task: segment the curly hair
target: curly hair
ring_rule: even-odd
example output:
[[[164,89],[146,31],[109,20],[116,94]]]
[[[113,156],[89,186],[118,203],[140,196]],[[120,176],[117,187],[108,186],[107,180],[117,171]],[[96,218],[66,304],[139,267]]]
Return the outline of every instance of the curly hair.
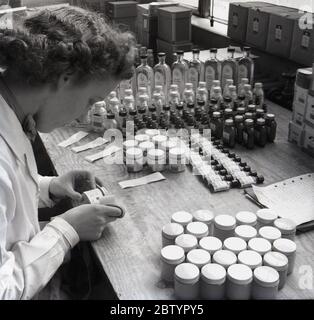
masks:
[[[53,8],[41,10],[20,20],[14,30],[0,30],[0,67],[4,70],[4,74],[33,84],[38,84],[55,82],[65,72],[77,73],[80,81],[89,76],[104,78],[107,74],[121,80],[131,78],[134,72],[135,46],[135,40],[132,34],[128,32],[122,32],[114,28],[96,13],[72,6],[57,8]]]

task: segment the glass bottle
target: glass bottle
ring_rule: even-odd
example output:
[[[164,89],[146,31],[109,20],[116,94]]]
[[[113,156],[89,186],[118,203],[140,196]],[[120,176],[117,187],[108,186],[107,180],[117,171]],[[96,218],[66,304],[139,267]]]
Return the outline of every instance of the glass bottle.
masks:
[[[127,112],[125,108],[123,106],[119,112],[118,124],[119,128],[121,131],[123,135],[124,138],[126,134],[126,126],[127,116]]]
[[[125,91],[124,98],[122,104],[125,104],[126,99],[128,101],[132,101],[133,105],[133,109],[135,106],[135,101],[133,93],[133,90],[131,89],[126,89]]]
[[[235,85],[237,85],[238,77],[238,66],[237,62],[234,58],[235,49],[233,48],[228,48],[228,57],[222,63],[221,79],[221,84],[223,88],[225,87],[227,78],[228,79],[233,79]]]
[[[267,138],[269,142],[274,142],[276,135],[277,124],[275,118],[275,116],[276,115],[268,113],[270,114],[266,114],[266,122],[267,134]]]
[[[154,105],[156,109],[157,116],[159,119],[159,116],[162,111],[163,105],[164,105],[162,99],[161,94],[159,93],[154,93],[153,98],[152,104]]]
[[[231,119],[226,119],[224,124],[223,135],[223,144],[228,147],[232,148],[235,146],[236,140],[236,133],[234,123],[235,122]]]
[[[141,58],[141,65],[136,68],[136,91],[138,91],[140,87],[146,87],[149,96],[150,98],[152,94],[152,90],[154,86],[154,74],[153,70],[147,63],[147,55],[142,55]]]
[[[98,132],[103,132],[105,128],[105,121],[107,112],[106,110],[106,106],[104,101],[98,101],[92,106],[91,111],[91,127],[93,131]]]
[[[230,97],[232,101],[231,104],[232,109],[235,109],[235,105],[237,101],[237,90],[236,86],[232,85],[230,85],[229,88]]]
[[[221,87],[220,83],[221,84],[220,80],[215,80],[214,79],[213,84],[210,90],[210,98],[212,98],[214,93],[214,88],[217,87]]]
[[[217,102],[218,107],[220,107],[220,106],[223,101],[222,92],[221,87],[215,87],[213,91],[213,94],[212,99],[215,99]]]
[[[253,94],[251,89],[251,85],[249,84],[245,84],[244,87],[245,101],[246,109],[248,105],[253,103]]]
[[[253,85],[254,77],[254,62],[252,58],[250,56],[251,48],[249,47],[244,47],[243,52],[243,57],[239,60],[238,65],[238,81],[241,81],[242,78],[248,78],[249,82],[249,84]]]
[[[154,94],[155,93],[159,93],[161,97],[163,105],[166,104],[166,98],[164,94],[163,87],[159,85],[155,86]]]
[[[195,98],[194,96],[194,92],[190,89],[185,89],[184,92],[184,102],[186,107],[188,104],[192,104],[194,105]]]
[[[182,50],[178,50],[180,51],[177,51],[177,55],[178,59],[173,63],[171,67],[172,73],[172,80],[173,84],[177,84],[178,86],[179,91],[181,98],[184,90],[184,86],[188,79],[188,69],[189,69],[188,65],[184,60],[184,53]]]
[[[158,86],[162,86],[164,94],[166,98],[166,103],[168,102],[167,95],[168,92],[170,87],[171,79],[171,71],[170,67],[166,64],[165,60],[166,58],[166,54],[161,52],[159,53],[158,54],[158,58],[159,62],[154,67],[154,79],[155,87]]]
[[[239,85],[238,86],[238,96],[241,97],[239,96],[243,96],[245,95],[244,90],[244,86],[247,84],[249,84],[249,79],[247,78],[242,78],[240,81]]]
[[[266,145],[267,141],[267,131],[265,123],[265,119],[261,118],[260,118],[256,120],[255,131],[255,143],[261,147],[263,147]]]
[[[148,99],[146,95],[140,95],[139,98],[139,103],[137,109],[139,115],[141,120],[143,120],[143,116],[147,113],[149,105],[148,104]]]
[[[180,100],[179,93],[176,91],[170,91],[169,96],[169,102],[168,104],[171,110],[175,110],[177,104],[179,104]]]
[[[219,112],[213,112],[212,117],[210,121],[210,128],[213,136],[217,138],[217,139],[221,139],[222,138],[223,130],[223,123],[221,117],[221,113]]]
[[[243,142],[244,146],[248,149],[253,149],[254,147],[254,142],[255,138],[254,131],[254,121],[251,119],[246,119],[244,123],[243,138]]]
[[[233,79],[227,79],[226,82],[226,84],[224,88],[223,89],[223,96],[224,98],[229,97],[230,97],[230,95],[229,86],[233,85]]]
[[[236,138],[236,142],[240,144],[244,143],[243,142],[243,138],[244,122],[244,117],[241,115],[236,115],[234,119],[235,121]]]
[[[208,102],[208,92],[206,88],[198,88],[196,97],[197,105],[201,107],[204,110],[209,111],[207,110]]]
[[[132,91],[132,79],[125,79],[127,80],[123,80],[119,83],[118,90],[118,94],[120,102],[122,103],[124,99],[126,93],[125,93],[127,89],[131,89]]]
[[[107,131],[109,129],[116,129],[118,128],[118,124],[115,118],[115,114],[110,112],[107,115],[106,127]]]
[[[221,77],[221,65],[220,61],[217,60],[217,50],[216,48],[212,48],[211,50],[210,48],[210,58],[205,61],[204,68],[204,79],[206,83],[206,87],[208,91],[209,93],[213,85],[213,81],[215,80],[219,80]],[[216,85],[214,86],[217,86],[217,82]],[[220,84],[219,82],[218,87]]]
[[[191,61],[189,63],[188,78],[188,82],[192,83],[194,92],[197,90],[199,82],[203,80],[203,65],[199,58],[200,50],[198,49],[193,49],[192,52],[193,53],[193,57]]]
[[[253,92],[253,99],[254,103],[259,107],[257,108],[263,108],[264,102],[264,95],[263,84],[259,82],[258,81],[255,85]]]
[[[153,68],[155,64],[153,49],[147,49],[147,62],[150,67]]]
[[[109,111],[115,115],[116,116],[118,116],[119,111],[120,107],[120,103],[117,97],[115,98],[110,99],[109,104]]]

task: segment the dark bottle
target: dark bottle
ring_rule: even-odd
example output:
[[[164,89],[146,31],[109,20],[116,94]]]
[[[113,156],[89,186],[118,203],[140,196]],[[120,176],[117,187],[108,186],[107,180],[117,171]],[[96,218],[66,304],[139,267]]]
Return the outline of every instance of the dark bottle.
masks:
[[[183,115],[184,108],[184,104],[183,102],[179,102],[176,106],[176,109],[178,114],[182,119]]]
[[[217,139],[221,139],[222,138],[223,128],[223,123],[221,117],[221,113],[219,112],[214,112],[211,119],[210,123],[210,127],[213,137],[214,135]]]
[[[234,123],[235,122],[231,119],[226,119],[225,122],[223,132],[223,144],[228,147],[232,148],[235,146],[236,140],[236,133]]]
[[[224,110],[224,117],[225,121],[227,119],[233,119],[233,110],[230,108],[228,108]]]
[[[243,107],[238,107],[236,111],[237,114],[240,115],[244,115],[246,113],[246,109]]]
[[[253,114],[249,112],[247,112],[244,114],[244,118],[245,120],[250,119],[255,120],[253,118]]]
[[[150,107],[149,105],[149,116],[150,116],[152,120],[157,120],[157,112],[156,107],[155,105],[151,105]]]
[[[263,118],[264,118],[264,110],[259,108],[257,109],[256,110],[256,119]]]
[[[275,118],[275,116],[276,115],[268,113],[270,114],[266,114],[266,124],[267,134],[267,138],[269,142],[274,142],[276,135],[277,124]]]
[[[244,143],[243,142],[243,137],[244,123],[244,119],[242,115],[236,115],[235,117],[235,121],[236,137],[236,141],[240,144]]]
[[[194,103],[188,103],[187,105],[187,109],[193,116],[195,114]]]
[[[255,143],[260,146],[263,147],[266,145],[267,141],[267,132],[265,123],[265,119],[261,118],[257,119],[255,127]]]
[[[247,111],[248,113],[252,113],[253,119],[256,120],[256,105],[252,104],[251,104],[249,105],[248,106]]]
[[[254,132],[254,121],[251,119],[246,119],[244,123],[243,138],[243,143],[245,147],[249,149],[253,149],[254,147],[254,141],[255,137]]]

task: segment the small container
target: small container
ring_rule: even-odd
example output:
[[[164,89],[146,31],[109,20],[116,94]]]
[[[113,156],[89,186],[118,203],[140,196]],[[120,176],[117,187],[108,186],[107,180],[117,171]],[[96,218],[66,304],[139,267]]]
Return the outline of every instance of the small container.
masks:
[[[194,265],[190,263],[182,263],[175,268],[175,276],[174,291],[177,298],[184,300],[193,300],[198,298],[199,294],[199,282],[200,272],[198,268]]]
[[[171,282],[174,280],[174,271],[177,265],[181,264],[185,260],[185,256],[184,251],[181,247],[174,245],[170,245],[161,249],[161,253],[162,269],[161,275],[162,279],[166,281]]]
[[[178,142],[172,139],[173,140],[169,140],[171,139],[167,140],[161,143],[160,149],[161,149],[166,152],[167,163],[169,160],[169,150],[173,148],[177,147]]]
[[[214,230],[213,235],[223,241],[227,238],[232,237],[234,236],[234,232],[236,225],[236,221],[234,217],[229,215],[226,215],[222,214],[224,215],[219,215],[215,217],[214,222]]]
[[[186,163],[186,150],[183,148],[177,147],[175,148],[171,148],[169,151],[169,166],[171,171],[174,172],[181,172],[185,171]]]
[[[193,217],[193,221],[197,222],[201,222],[205,223],[208,227],[209,229],[209,235],[212,235],[213,233],[213,224],[214,218],[215,216],[213,212],[209,210],[198,210],[192,213]]]
[[[237,255],[242,251],[246,250],[247,246],[246,242],[242,239],[237,237],[232,237],[225,239],[225,240],[223,244],[223,248],[232,252]]]
[[[251,293],[251,285],[253,278],[253,273],[251,269],[247,266],[243,264],[233,264],[228,268],[227,273],[226,293],[226,297],[231,300],[249,300]]]
[[[125,140],[127,141],[123,142],[123,148],[124,158],[126,155],[126,150],[132,148],[136,148],[138,146],[138,142],[134,140]]]
[[[257,223],[257,218],[256,214],[253,213],[248,211],[241,211],[237,213],[235,217],[236,218],[237,226],[242,225],[247,225],[255,227]]]
[[[266,209],[261,209],[257,211],[256,216],[257,214],[257,229],[259,230],[261,227],[266,226],[273,226],[274,221],[278,218],[278,216],[274,211],[264,208]]]
[[[226,272],[225,268],[218,264],[214,263],[210,263],[202,267],[201,271],[200,290],[200,294],[202,299],[211,300],[222,300],[225,295],[225,288]]]
[[[189,212],[183,211],[177,211],[179,212],[175,212],[171,217],[171,222],[177,223],[181,225],[185,228],[191,222],[192,222],[193,217]]]
[[[285,255],[288,259],[288,263],[289,263],[288,267],[288,271],[287,273],[288,275],[292,273],[294,268],[296,255],[296,247],[297,249],[295,242],[289,239],[277,239],[279,240],[275,240],[273,244],[273,250],[277,252],[279,252]]]
[[[238,256],[238,262],[242,264],[244,264],[251,268],[253,270],[258,267],[262,265],[262,256],[258,253],[256,251],[250,250],[247,250],[240,252]]]
[[[175,245],[180,246],[185,252],[186,253],[192,250],[197,248],[198,244],[198,241],[196,237],[190,234],[181,234],[180,236],[176,237],[175,241]]]
[[[141,143],[137,146],[142,150],[143,154],[143,159],[145,165],[147,162],[147,152],[150,150],[155,148],[154,142],[153,144],[151,141],[146,141]]]
[[[161,149],[162,143],[166,142],[168,140],[167,136],[163,135],[156,135],[152,137],[152,142],[156,145],[154,146],[158,149]]]
[[[205,223],[199,222],[192,222],[188,224],[186,228],[186,232],[193,235],[198,239],[208,236],[208,227]]]
[[[240,238],[247,242],[252,239],[256,237],[257,235],[257,230],[253,227],[249,225],[240,225],[235,228],[235,236]]]
[[[166,166],[166,158],[165,153],[163,150],[157,149],[152,149],[148,151],[147,156],[147,163],[150,168],[153,172],[160,172],[165,170]]]
[[[199,268],[201,268],[205,265],[211,262],[211,257],[209,253],[206,250],[202,249],[194,249],[187,253],[187,262],[189,262],[195,265]]]
[[[220,239],[219,239],[215,237],[210,236],[206,237],[203,237],[199,242],[199,247],[207,251],[211,254],[211,256],[216,252],[222,249],[222,245],[223,245]]]
[[[248,241],[248,249],[251,250],[252,250],[258,253],[262,256],[268,252],[270,252],[272,248],[272,247],[271,243],[267,240],[263,238],[254,238]]]
[[[282,238],[284,238],[289,239],[293,241],[295,240],[296,230],[296,225],[292,220],[284,218],[279,218],[274,221],[274,226],[280,230],[281,232]]]
[[[279,252],[269,252],[264,255],[263,260],[263,265],[271,267],[278,271],[279,275],[279,286],[278,288],[279,290],[283,288],[286,282],[287,277],[288,265],[288,258],[283,254]]]
[[[126,163],[127,171],[133,173],[143,170],[144,161],[143,157],[143,153],[141,149],[139,148],[128,148],[126,151]]]
[[[274,227],[270,226],[265,226],[261,228],[260,228],[258,232],[259,236],[271,242],[272,243],[276,240],[281,238],[281,234],[280,230]]]
[[[156,129],[147,129],[146,131],[145,129],[145,134],[149,136],[149,137],[152,142],[152,138],[157,135],[160,135],[160,131]]]
[[[222,266],[226,269],[230,266],[236,263],[237,263],[237,257],[232,251],[226,250],[220,250],[216,252],[215,252],[213,256],[213,262],[216,263],[220,264]]]
[[[164,247],[170,245],[174,245],[176,237],[177,237],[183,234],[184,233],[184,229],[180,224],[174,223],[170,223],[163,226],[162,231],[162,247]]]
[[[279,273],[274,269],[268,266],[260,266],[254,270],[253,276],[252,295],[252,299],[261,299],[274,300],[278,292],[279,280]]]
[[[134,140],[138,142],[138,144],[139,144],[143,142],[151,140],[150,139],[150,137],[148,135],[144,134],[137,134],[139,135],[135,135],[134,139],[136,139]]]

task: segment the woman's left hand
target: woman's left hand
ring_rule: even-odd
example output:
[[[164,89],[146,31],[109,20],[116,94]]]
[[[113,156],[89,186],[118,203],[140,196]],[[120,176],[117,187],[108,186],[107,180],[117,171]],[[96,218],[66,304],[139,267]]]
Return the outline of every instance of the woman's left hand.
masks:
[[[96,184],[103,186],[99,179],[95,177],[93,173],[86,171],[75,170],[67,173],[61,176],[53,178],[50,184],[49,191],[52,197],[58,199],[62,199],[68,197],[76,201],[80,201],[83,192],[96,188]]]

